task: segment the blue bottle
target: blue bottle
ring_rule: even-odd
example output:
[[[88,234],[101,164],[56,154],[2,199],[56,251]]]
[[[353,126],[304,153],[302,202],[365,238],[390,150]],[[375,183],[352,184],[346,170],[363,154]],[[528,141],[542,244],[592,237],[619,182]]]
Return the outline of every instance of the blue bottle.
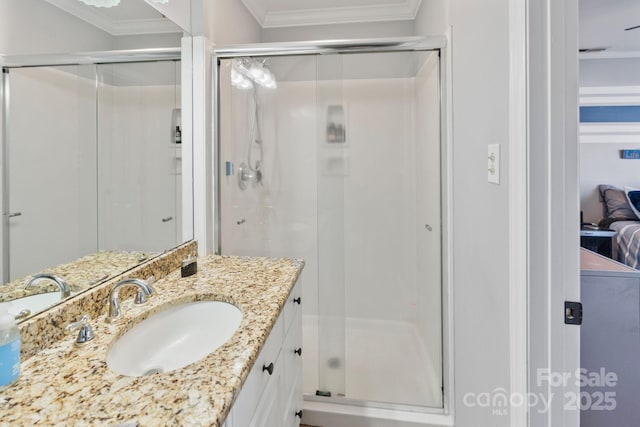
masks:
[[[16,382],[20,374],[20,333],[13,315],[9,314],[7,304],[0,304],[0,390],[4,390],[7,387]]]

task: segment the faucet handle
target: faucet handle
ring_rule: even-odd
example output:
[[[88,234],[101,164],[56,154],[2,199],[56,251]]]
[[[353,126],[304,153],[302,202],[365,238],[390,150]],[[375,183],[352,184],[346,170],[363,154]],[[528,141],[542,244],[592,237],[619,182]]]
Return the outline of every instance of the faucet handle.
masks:
[[[134,304],[139,305],[143,304],[147,302],[148,298],[144,293],[143,291],[139,290],[137,292],[134,300]]]
[[[151,275],[144,281],[146,284],[150,293],[149,295],[145,294],[145,293],[142,289],[138,289],[137,293],[134,300],[134,304],[139,305],[143,304],[147,302],[148,298],[156,294],[155,288],[151,284],[156,280],[154,275]]]
[[[14,316],[14,318],[16,321],[21,320],[31,315],[31,310],[24,308],[26,309],[21,310],[18,314]]]
[[[70,332],[79,331],[76,340],[75,345],[81,345],[93,339],[95,335],[91,326],[88,322],[89,318],[88,315],[83,315],[79,321],[71,323],[64,328]]]

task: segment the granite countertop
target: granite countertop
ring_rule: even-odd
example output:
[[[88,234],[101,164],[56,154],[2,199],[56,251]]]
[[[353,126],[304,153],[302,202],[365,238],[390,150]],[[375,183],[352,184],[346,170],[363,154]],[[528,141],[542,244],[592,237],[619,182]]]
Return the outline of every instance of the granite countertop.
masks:
[[[87,255],[70,262],[38,272],[58,275],[69,285],[71,292],[79,292],[91,287],[144,261],[156,255],[137,251],[101,251],[96,253]],[[32,295],[51,292],[59,292],[58,286],[48,280],[24,290],[25,282],[33,276],[31,275],[4,284],[0,284],[0,302],[5,302]]]
[[[273,326],[304,264],[300,261],[284,259],[210,256],[198,259],[198,274],[181,279],[179,269],[153,284],[158,294],[144,305],[134,307],[129,300],[125,303],[122,317],[114,325],[105,321],[105,312],[90,321],[97,337],[82,347],[74,346],[75,335],[70,335],[22,362],[22,373],[18,382],[0,394],[1,425],[98,425],[113,426],[125,423],[137,423],[141,426],[219,426],[223,423],[240,388]],[[218,300],[231,303],[240,308],[243,314],[241,325],[229,341],[202,360],[175,371],[143,377],[126,377],[111,371],[106,364],[106,353],[113,342],[136,324],[153,314],[174,305],[197,300]]]

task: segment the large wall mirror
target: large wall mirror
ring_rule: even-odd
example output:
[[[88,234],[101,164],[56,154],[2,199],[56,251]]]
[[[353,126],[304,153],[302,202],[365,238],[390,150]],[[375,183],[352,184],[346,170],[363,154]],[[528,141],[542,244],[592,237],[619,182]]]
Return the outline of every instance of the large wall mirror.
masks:
[[[156,59],[150,50],[94,58],[88,63],[74,55],[30,57],[27,64],[4,63],[3,72],[3,141],[2,171],[3,213],[0,299],[18,319],[26,318],[98,284],[193,238],[192,211],[191,176],[183,176],[182,156],[192,145],[182,137],[183,70],[179,48],[172,55],[169,49]]]

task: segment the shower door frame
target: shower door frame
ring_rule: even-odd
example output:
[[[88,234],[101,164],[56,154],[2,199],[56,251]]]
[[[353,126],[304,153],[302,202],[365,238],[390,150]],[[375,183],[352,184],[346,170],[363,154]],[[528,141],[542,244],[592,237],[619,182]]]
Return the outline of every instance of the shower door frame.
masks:
[[[453,220],[451,191],[452,187],[452,151],[451,136],[452,132],[451,113],[451,91],[449,86],[451,65],[446,37],[409,37],[374,39],[330,40],[302,42],[267,43],[236,45],[211,49],[214,98],[213,112],[214,120],[213,126],[214,144],[213,150],[214,178],[214,252],[220,256],[222,248],[221,225],[221,187],[223,168],[221,163],[220,88],[220,80],[219,69],[221,60],[248,57],[265,57],[370,53],[413,52],[430,51],[437,52],[439,61],[440,146],[441,188],[441,258],[442,274],[441,287],[442,297],[441,302],[442,312],[441,316],[442,386],[442,407],[423,407],[393,403],[388,404],[379,402],[372,406],[369,401],[340,397],[318,397],[305,394],[303,399],[308,402],[320,402],[345,406],[360,407],[381,411],[390,410],[414,414],[418,417],[443,415],[448,416],[453,413],[454,396],[453,387],[453,301],[452,286],[453,280],[452,245],[453,239],[451,225]]]

